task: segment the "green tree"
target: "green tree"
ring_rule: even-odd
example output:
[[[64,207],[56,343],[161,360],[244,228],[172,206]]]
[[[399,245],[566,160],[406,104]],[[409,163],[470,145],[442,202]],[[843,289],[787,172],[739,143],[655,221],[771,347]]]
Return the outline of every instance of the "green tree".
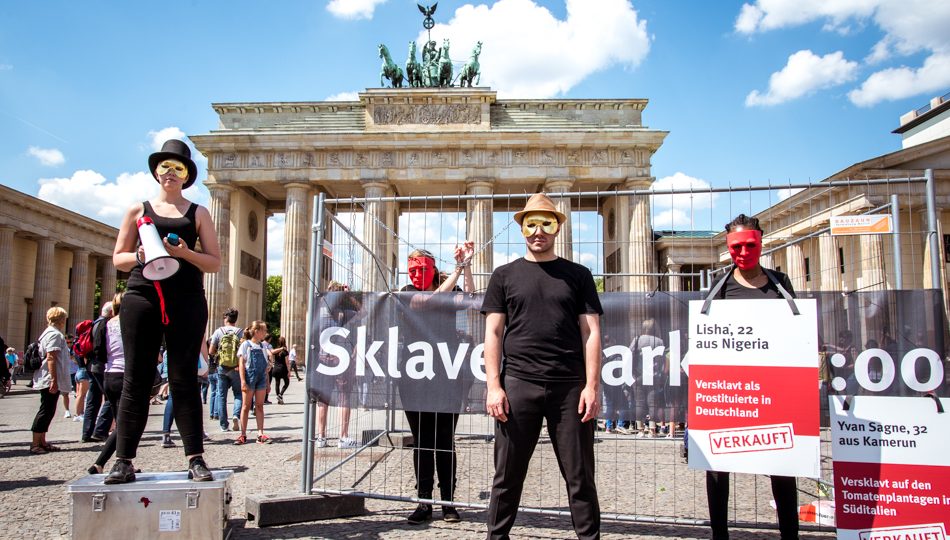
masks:
[[[605,281],[604,277],[597,277],[599,278],[595,278],[595,283],[596,291],[602,294],[605,290]]]
[[[266,283],[264,322],[267,324],[269,332],[277,339],[280,335],[281,305],[282,283],[282,276],[278,275],[268,276]]]

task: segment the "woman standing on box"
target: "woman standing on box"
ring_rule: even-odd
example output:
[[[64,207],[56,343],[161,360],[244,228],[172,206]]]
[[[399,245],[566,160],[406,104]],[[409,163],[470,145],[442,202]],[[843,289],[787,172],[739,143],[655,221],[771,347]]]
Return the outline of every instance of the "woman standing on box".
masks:
[[[213,222],[208,210],[186,199],[182,192],[196,181],[197,169],[187,145],[179,140],[172,139],[165,142],[161,150],[148,157],[149,168],[160,187],[158,195],[150,201],[134,205],[126,213],[119,232],[113,258],[116,268],[131,273],[122,305],[121,330],[126,365],[117,419],[117,461],[104,481],[109,485],[135,481],[135,471],[132,463],[148,418],[150,390],[154,379],[155,359],[163,339],[167,347],[169,386],[174,395],[173,410],[188,462],[189,477],[197,481],[211,481],[212,475],[203,458],[202,406],[196,374],[199,353],[208,315],[202,273],[219,271],[220,254]],[[149,222],[144,218],[149,218],[158,232],[164,248],[180,265],[178,271],[160,281],[148,280],[143,273],[144,264],[153,262],[156,256],[154,245],[149,253],[143,248],[138,227]]]
[[[741,214],[725,226],[727,247],[736,268],[727,274],[711,288],[709,296],[715,299],[782,299],[795,294],[788,276],[778,271],[763,268],[759,263],[762,249],[762,231],[758,219]],[[799,526],[796,479],[793,477],[770,475],[773,496],[776,503],[781,540],[798,540]],[[730,476],[729,472],[707,471],[706,476],[707,497],[713,540],[725,540],[729,539],[728,526],[728,505],[730,486]]]

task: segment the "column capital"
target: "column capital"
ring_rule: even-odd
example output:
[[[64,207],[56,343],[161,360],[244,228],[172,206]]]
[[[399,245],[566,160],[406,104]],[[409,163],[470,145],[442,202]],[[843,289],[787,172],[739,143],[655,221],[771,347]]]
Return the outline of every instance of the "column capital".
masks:
[[[82,247],[80,247],[72,249],[73,254],[76,255],[80,255],[80,256],[84,255],[88,256],[91,252],[91,251],[87,249]]]
[[[623,188],[626,190],[642,190],[649,189],[655,181],[655,177],[629,177],[624,181]]]
[[[390,183],[386,181],[374,179],[359,180],[364,190],[365,197],[381,197],[386,196],[387,193],[392,187]]]
[[[482,191],[487,189],[489,193],[494,189],[495,179],[491,177],[471,177],[465,180],[466,193],[472,194],[476,190]]]
[[[230,192],[236,190],[235,186],[234,186],[229,183],[216,182],[210,183],[206,182],[205,185],[208,190],[212,193],[216,191],[223,192]]]
[[[279,182],[285,189],[289,190],[293,188],[310,190],[313,186],[307,182],[303,182],[296,180],[291,181],[283,181]]]
[[[0,232],[16,232],[16,228],[10,225],[0,224]]]
[[[555,177],[546,179],[544,185],[544,189],[549,192],[566,192],[573,186],[576,180],[574,177]]]

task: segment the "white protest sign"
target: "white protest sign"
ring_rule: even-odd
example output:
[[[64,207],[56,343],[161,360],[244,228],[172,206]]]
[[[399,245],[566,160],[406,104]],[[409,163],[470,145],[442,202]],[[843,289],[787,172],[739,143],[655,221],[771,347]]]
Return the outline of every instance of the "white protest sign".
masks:
[[[689,307],[689,398],[688,421],[689,467],[693,469],[813,477],[820,476],[817,316],[815,300],[796,299],[800,315],[794,315],[785,300],[744,300],[714,300],[708,314],[701,314],[703,301],[691,301]]]
[[[829,396],[832,430],[832,446],[838,538],[850,540],[946,540],[950,531],[950,448],[948,444],[950,429],[950,399],[940,399],[944,413],[938,412],[937,401],[928,397],[853,396],[850,400],[848,410],[844,408],[845,396]]]

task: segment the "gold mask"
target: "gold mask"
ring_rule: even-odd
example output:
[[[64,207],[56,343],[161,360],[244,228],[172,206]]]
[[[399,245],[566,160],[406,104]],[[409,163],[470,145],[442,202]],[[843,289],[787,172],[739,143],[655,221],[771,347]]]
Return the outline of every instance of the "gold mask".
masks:
[[[156,168],[156,173],[159,177],[168,173],[168,172],[172,172],[174,175],[183,180],[187,179],[188,175],[188,170],[184,164],[176,160],[169,159],[160,162]]]
[[[559,229],[559,224],[555,216],[549,212],[539,211],[537,212],[530,212],[523,217],[522,222],[522,233],[526,238],[535,235],[539,230],[549,235],[553,235],[557,233]]]

